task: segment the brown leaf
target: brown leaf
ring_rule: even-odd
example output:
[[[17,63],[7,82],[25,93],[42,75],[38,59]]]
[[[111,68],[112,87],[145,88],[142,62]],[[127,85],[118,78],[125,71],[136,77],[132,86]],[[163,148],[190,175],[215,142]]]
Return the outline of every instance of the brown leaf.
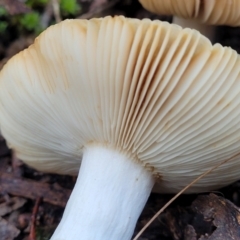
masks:
[[[193,226],[191,225],[187,225],[184,230],[184,240],[197,240],[197,235]]]
[[[14,15],[19,14],[26,13],[30,11],[30,8],[25,5],[22,1],[16,0],[0,0],[0,5],[4,7],[8,12],[10,15]]]
[[[211,234],[212,232],[212,227],[211,223],[207,222],[204,218],[202,214],[194,212],[192,208],[190,207],[182,208],[184,207],[176,207],[174,208],[169,209],[163,214],[162,219],[162,221],[165,222],[165,230],[168,234],[167,235],[172,238],[170,239],[177,240],[197,240],[199,235],[200,236],[203,234]]]
[[[240,211],[238,207],[237,207],[231,202],[221,197],[214,194],[204,195],[200,196],[194,201],[192,205],[192,209],[198,213],[203,214],[205,221],[209,221],[209,224],[213,224],[216,228],[211,235],[201,236],[198,240],[235,240],[240,239]]]
[[[1,240],[12,240],[14,239],[19,235],[20,231],[14,226],[8,223],[7,221],[0,217],[0,226]]]
[[[67,201],[70,195],[71,191],[71,190],[60,187],[60,186],[56,187],[53,185],[32,180],[20,178],[16,178],[13,173],[1,173],[0,178],[0,192],[6,192],[13,195],[17,196],[21,196],[26,198],[33,199],[42,198],[44,202],[47,202],[58,206],[65,207]]]
[[[0,216],[4,216],[5,215],[11,213],[11,212],[20,208],[26,203],[26,199],[17,197],[14,197],[12,198],[7,202],[0,204]]]
[[[190,207],[177,207],[169,209],[162,215],[161,220],[164,224],[163,228],[166,233],[165,235],[170,237],[175,240],[236,240],[240,239],[240,209],[231,202],[222,197],[212,194],[208,195],[200,195],[195,199]]]

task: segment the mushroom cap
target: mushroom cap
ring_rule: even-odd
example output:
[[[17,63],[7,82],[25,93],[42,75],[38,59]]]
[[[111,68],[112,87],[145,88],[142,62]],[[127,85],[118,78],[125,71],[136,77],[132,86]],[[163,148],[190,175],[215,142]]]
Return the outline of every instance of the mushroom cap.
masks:
[[[98,144],[121,151],[131,159],[139,161],[147,169],[160,176],[161,192],[176,192],[198,176],[218,163],[240,152],[240,63],[238,54],[231,49],[217,44],[212,46],[209,40],[196,31],[158,21],[129,19],[122,17],[106,18],[86,20],[67,20],[49,28],[40,35],[30,47],[13,57],[4,67],[0,74],[0,124],[1,130],[9,145],[23,161],[40,170],[65,174],[77,174],[85,146],[91,144]],[[204,191],[227,185],[239,178],[240,157],[237,158],[219,168],[194,185],[189,191],[193,192]]]
[[[223,25],[236,26],[240,26],[240,0],[180,0],[139,0],[143,7],[150,11],[158,14],[169,15],[173,15],[184,18],[189,19],[195,18],[204,23],[215,25]]]

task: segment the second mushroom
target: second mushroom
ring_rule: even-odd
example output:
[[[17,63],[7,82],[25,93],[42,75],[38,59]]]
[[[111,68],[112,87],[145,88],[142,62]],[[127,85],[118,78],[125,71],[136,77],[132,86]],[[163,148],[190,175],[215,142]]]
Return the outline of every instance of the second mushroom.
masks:
[[[195,29],[199,31],[213,42],[215,42],[215,29],[217,25],[240,26],[240,0],[139,0],[143,7],[154,13],[166,15],[173,15],[173,23],[177,24],[185,28],[190,28]]]

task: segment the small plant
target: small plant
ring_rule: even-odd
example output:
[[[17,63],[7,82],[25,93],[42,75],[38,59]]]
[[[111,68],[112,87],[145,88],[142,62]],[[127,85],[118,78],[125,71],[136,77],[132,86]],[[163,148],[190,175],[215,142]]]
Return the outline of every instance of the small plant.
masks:
[[[5,37],[10,34],[7,33],[8,29],[15,32],[15,35],[33,33],[37,35],[43,31],[46,26],[43,27],[41,24],[41,15],[45,9],[47,4],[51,4],[50,0],[27,0],[23,3],[23,12],[20,14],[14,14],[6,10],[9,6],[5,8],[0,5],[0,36],[6,35]],[[63,18],[74,17],[81,12],[81,5],[75,0],[59,0],[60,13]],[[49,20],[49,25],[55,22],[53,17]],[[16,6],[12,6],[13,9],[17,8],[17,4]]]
[[[31,13],[27,13],[22,16],[19,20],[20,23],[22,27],[23,28],[29,31],[35,31],[39,29],[40,28],[39,23],[40,20],[39,13],[35,12],[29,12]]]
[[[76,0],[60,0],[60,6],[61,12],[64,16],[69,15],[74,15],[81,10],[81,8],[79,4],[78,4]]]

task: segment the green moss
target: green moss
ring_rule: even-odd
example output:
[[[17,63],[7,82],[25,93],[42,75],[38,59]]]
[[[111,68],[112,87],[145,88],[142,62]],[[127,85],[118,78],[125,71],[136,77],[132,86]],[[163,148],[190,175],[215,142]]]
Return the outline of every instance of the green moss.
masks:
[[[60,7],[62,14],[66,16],[67,15],[74,15],[78,13],[81,9],[80,5],[78,4],[76,0],[60,0]]]
[[[20,23],[24,29],[25,28],[27,30],[31,31],[35,29],[38,25],[40,20],[39,13],[35,12],[29,12],[31,13],[24,14],[20,19]]]
[[[0,6],[0,36],[6,39],[10,39],[14,32],[14,36],[23,35],[33,34],[37,35],[44,30],[41,24],[41,16],[44,12],[47,4],[51,4],[49,0],[27,0],[24,2],[29,9],[30,10],[22,14],[10,15],[4,7]],[[74,18],[80,13],[81,9],[81,5],[75,0],[59,0],[60,8],[60,12],[62,19],[69,18]],[[54,17],[53,15],[49,22],[49,25],[55,23]]]

